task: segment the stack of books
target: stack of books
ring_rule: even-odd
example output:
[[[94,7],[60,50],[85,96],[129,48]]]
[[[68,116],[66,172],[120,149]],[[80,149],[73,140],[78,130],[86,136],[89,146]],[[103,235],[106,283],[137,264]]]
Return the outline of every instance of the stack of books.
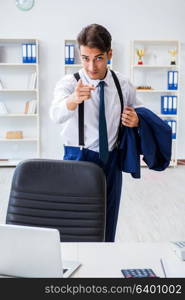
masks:
[[[0,90],[4,88],[2,81],[0,79]]]
[[[37,101],[35,100],[29,100],[31,101],[26,101],[24,111],[25,114],[34,114],[36,113]]]
[[[33,72],[31,75],[30,79],[29,77],[28,85],[28,89],[35,89],[36,87],[36,82],[37,76],[36,72]]]
[[[6,138],[9,139],[23,139],[23,132],[21,131],[7,131],[6,134]]]
[[[8,111],[5,104],[2,102],[0,102],[0,115],[4,114],[8,114]]]

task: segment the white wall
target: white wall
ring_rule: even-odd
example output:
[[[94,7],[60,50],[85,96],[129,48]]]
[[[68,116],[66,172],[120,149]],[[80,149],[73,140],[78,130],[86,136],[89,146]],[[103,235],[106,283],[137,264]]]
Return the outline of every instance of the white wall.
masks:
[[[180,135],[180,142],[178,146],[178,158],[185,158],[185,140],[183,137],[183,132],[185,128],[185,120],[183,112],[185,111],[185,84],[183,80],[185,73],[184,59],[185,25],[185,0],[179,0],[175,1],[171,0],[110,0],[95,0],[91,1],[81,0],[73,0],[69,1],[57,0],[35,0],[35,6],[31,11],[23,12],[17,9],[15,5],[15,0],[0,0],[0,38],[5,37],[36,38],[40,40],[40,84],[41,114],[41,149],[42,157],[55,158],[59,158],[62,151],[62,146],[59,134],[59,126],[52,123],[49,119],[48,112],[52,97],[53,90],[56,82],[64,73],[63,65],[64,55],[63,51],[64,47],[63,43],[65,38],[75,38],[79,31],[86,25],[93,23],[98,23],[104,25],[111,32],[114,43],[114,69],[120,71],[129,76],[129,41],[135,39],[179,39],[182,43],[182,94],[180,106],[181,111],[179,131]]]

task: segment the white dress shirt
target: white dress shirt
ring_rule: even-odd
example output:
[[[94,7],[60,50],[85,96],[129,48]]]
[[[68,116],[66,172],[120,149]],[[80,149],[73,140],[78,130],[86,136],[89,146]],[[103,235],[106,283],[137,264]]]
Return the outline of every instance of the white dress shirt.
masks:
[[[50,109],[50,116],[53,121],[62,125],[61,135],[63,144],[69,146],[78,146],[78,107],[73,111],[68,109],[66,103],[67,99],[74,91],[77,81],[72,74],[65,76],[57,82],[54,92],[54,97]],[[85,148],[99,152],[99,126],[98,122],[99,118],[99,91],[100,87],[98,85],[101,80],[93,80],[89,78],[84,69],[80,69],[79,73],[83,83],[86,84],[92,84],[96,89],[91,92],[91,98],[85,101],[84,102],[84,136]],[[110,70],[109,69],[104,80],[105,81],[104,92],[105,110],[107,127],[108,137],[109,151],[113,150],[117,140],[119,124],[120,124],[121,110],[121,106],[119,96]],[[137,98],[135,89],[129,80],[119,73],[115,72],[119,80],[122,90],[124,101],[124,106],[138,107],[143,105]]]

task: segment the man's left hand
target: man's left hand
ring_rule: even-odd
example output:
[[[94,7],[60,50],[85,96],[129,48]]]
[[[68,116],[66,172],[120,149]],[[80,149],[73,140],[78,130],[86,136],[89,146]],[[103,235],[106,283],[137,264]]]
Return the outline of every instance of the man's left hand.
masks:
[[[129,107],[127,105],[124,109],[124,110],[121,116],[121,120],[123,125],[129,127],[138,127],[139,123],[139,119],[135,110],[133,107]]]

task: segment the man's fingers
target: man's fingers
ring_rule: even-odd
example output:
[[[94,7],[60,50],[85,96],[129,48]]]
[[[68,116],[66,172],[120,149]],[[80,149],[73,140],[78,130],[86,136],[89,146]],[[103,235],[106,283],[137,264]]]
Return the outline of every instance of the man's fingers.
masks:
[[[125,106],[124,111],[134,111],[134,108],[129,106]]]
[[[91,95],[92,94],[83,92],[81,93],[80,91],[79,96],[80,97],[84,97],[82,96],[87,97],[89,97],[90,99]]]
[[[126,113],[124,112],[121,117],[123,118],[130,119],[133,117],[132,114]]]
[[[79,88],[80,91],[87,91],[94,90],[96,88],[90,87],[83,87],[85,86]]]
[[[78,88],[82,86],[83,86],[82,79],[79,79],[76,86]]]
[[[75,103],[79,103],[79,104],[86,100],[90,99],[91,97],[91,91],[96,89],[95,88],[93,85],[88,84],[84,84],[82,83],[82,79],[80,79],[77,83],[75,90],[76,100],[77,102]]]
[[[133,116],[134,115],[133,112],[129,111],[124,111],[122,115],[127,116]]]
[[[92,85],[87,85],[89,84],[85,85],[82,87],[88,88],[90,90],[95,90],[96,88]]]
[[[81,92],[82,91],[90,92],[91,91],[95,90],[95,87],[89,86],[85,86],[82,84],[78,86],[76,86],[76,90]]]
[[[91,98],[86,96],[82,96],[78,98],[79,100],[78,104],[79,103],[80,103],[89,99]]]

